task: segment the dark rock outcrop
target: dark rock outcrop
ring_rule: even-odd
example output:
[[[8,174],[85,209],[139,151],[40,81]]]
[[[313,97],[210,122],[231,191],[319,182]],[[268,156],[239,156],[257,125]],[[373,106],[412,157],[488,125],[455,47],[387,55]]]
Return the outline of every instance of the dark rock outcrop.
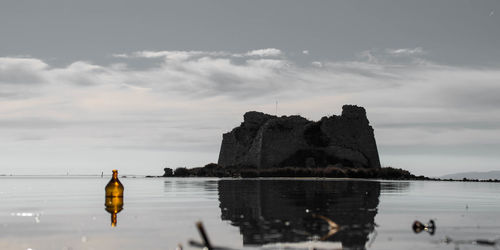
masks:
[[[173,169],[169,168],[164,168],[164,172],[163,177],[173,177],[174,175]]]
[[[314,122],[299,116],[286,116],[278,117],[254,111],[248,112],[244,115],[244,122],[230,132],[224,134],[219,157],[218,164],[223,167],[234,166],[245,168],[254,168],[261,169],[291,166],[298,167],[323,167],[338,164],[349,167],[380,168],[380,163],[373,129],[369,124],[364,108],[352,105],[344,105],[341,116],[333,115],[329,117],[323,117],[320,121]]]

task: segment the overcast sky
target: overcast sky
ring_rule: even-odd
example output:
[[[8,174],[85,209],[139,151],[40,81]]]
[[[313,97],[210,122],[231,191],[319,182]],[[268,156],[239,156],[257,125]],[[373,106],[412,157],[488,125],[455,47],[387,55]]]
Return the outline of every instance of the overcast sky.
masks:
[[[273,114],[278,100],[278,115],[300,115],[313,120],[341,112],[342,104],[357,104],[365,107],[371,124],[374,128],[382,165],[408,169],[415,173],[431,176],[464,171],[500,170],[500,0],[389,0],[301,1],[285,0],[219,1],[39,0],[2,0],[0,8],[0,174],[99,174],[117,167],[123,174],[161,174],[163,167],[198,166],[217,161],[222,135],[240,123],[245,111],[255,110]]]

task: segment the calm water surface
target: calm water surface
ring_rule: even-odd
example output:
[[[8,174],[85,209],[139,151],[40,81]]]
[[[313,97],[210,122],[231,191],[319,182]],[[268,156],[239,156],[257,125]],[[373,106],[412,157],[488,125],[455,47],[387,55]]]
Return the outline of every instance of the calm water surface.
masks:
[[[195,221],[203,221],[213,245],[236,249],[307,249],[313,247],[320,249],[495,249],[500,247],[481,245],[479,239],[489,240],[493,245],[500,236],[500,183],[377,181],[331,179],[258,179],[252,180],[184,178],[120,178],[125,187],[124,208],[118,215],[117,227],[111,227],[111,216],[104,208],[104,188],[109,178],[91,177],[0,177],[0,249],[176,249],[179,243],[186,249],[197,249],[187,244],[190,239],[201,241],[195,226]],[[425,231],[417,234],[412,231],[411,226],[415,219],[427,223],[431,218],[437,223],[434,236]],[[339,231],[331,230],[325,218],[330,219],[340,226]]]

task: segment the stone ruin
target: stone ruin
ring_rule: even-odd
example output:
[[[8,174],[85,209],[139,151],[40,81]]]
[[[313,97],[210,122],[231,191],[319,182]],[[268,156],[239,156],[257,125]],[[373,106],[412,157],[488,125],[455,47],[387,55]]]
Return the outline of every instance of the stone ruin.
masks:
[[[373,129],[369,124],[364,108],[353,105],[344,105],[340,116],[334,115],[322,118],[316,122],[308,120],[300,116],[283,116],[279,117],[254,111],[245,113],[243,123],[229,132],[224,134],[218,161],[219,165],[225,167],[253,168],[260,169],[288,167],[324,167],[332,165],[359,168],[381,168]]]

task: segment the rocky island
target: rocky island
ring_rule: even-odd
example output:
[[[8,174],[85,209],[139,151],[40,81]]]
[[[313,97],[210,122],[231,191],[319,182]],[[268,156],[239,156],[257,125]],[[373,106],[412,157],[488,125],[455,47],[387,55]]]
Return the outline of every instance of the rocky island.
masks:
[[[417,177],[405,170],[392,168],[381,168],[374,132],[368,121],[365,108],[354,105],[343,105],[341,115],[333,115],[322,118],[318,121],[312,121],[297,115],[280,117],[254,111],[246,112],[240,125],[223,135],[218,163],[212,163],[200,168],[178,168],[174,171],[166,167],[164,177],[173,176],[206,176],[229,177],[345,177],[368,178],[405,179],[421,179],[426,177],[421,176]]]
[[[308,120],[300,116],[284,116],[278,117],[254,111],[245,113],[243,123],[229,132],[224,134],[219,157],[218,165],[224,167],[238,166],[245,168],[267,169],[293,166],[298,167],[323,168],[329,165],[340,164],[345,167],[364,168],[381,168],[373,129],[369,124],[364,108],[352,105],[344,105],[340,116],[335,115],[324,117],[316,122]]]

